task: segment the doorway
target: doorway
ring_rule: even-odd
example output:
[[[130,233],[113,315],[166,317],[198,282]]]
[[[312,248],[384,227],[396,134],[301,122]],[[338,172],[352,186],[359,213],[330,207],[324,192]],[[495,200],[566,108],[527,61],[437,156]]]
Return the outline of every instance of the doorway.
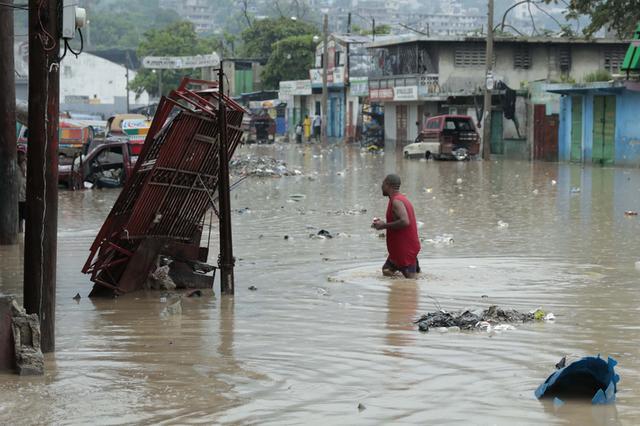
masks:
[[[614,163],[615,143],[614,139],[615,137],[616,97],[609,95],[598,95],[594,96],[593,111],[593,134],[592,157],[593,162],[605,165],[609,165]]]
[[[396,140],[400,142],[406,142],[407,138],[408,112],[408,108],[407,105],[396,105]]]

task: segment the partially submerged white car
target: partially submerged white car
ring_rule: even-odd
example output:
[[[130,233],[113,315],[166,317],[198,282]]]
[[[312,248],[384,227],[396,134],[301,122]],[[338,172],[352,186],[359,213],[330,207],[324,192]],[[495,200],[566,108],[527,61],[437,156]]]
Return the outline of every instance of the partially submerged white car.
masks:
[[[403,151],[405,158],[417,157],[420,158],[448,159],[465,160],[479,153],[479,136],[476,130],[471,117],[467,116],[453,115],[444,115],[429,118],[425,124],[423,129],[417,137],[415,142],[404,147]]]

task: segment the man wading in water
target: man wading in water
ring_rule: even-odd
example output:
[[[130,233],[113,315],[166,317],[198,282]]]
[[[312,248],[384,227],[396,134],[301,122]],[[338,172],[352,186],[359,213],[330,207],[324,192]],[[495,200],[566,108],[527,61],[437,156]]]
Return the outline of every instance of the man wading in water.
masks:
[[[382,195],[389,197],[389,201],[386,216],[386,222],[375,217],[371,227],[380,230],[386,229],[386,241],[389,255],[382,269],[384,276],[392,276],[399,271],[407,278],[415,278],[420,271],[417,256],[421,248],[418,236],[416,219],[413,207],[407,197],[399,192],[402,181],[398,175],[392,174],[386,176],[382,184]]]

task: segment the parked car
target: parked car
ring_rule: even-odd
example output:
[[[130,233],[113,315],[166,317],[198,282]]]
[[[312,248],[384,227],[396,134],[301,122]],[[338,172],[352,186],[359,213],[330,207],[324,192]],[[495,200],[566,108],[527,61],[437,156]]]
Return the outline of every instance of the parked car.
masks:
[[[137,144],[125,141],[116,141],[101,143],[85,155],[77,155],[71,163],[60,164],[58,170],[58,183],[69,188],[78,189],[83,187],[86,181],[99,188],[108,187],[121,187],[127,179],[131,177],[138,156],[135,152]]]
[[[252,113],[249,124],[249,130],[246,136],[245,142],[249,144],[252,143],[267,143],[271,144],[275,142],[276,126],[275,120],[265,111],[254,113]]]
[[[470,116],[458,115],[442,115],[429,118],[417,138],[415,142],[404,147],[403,151],[406,158],[413,157],[441,159],[450,159],[465,160],[479,153],[480,145],[480,137]]]
[[[87,148],[92,142],[97,132],[93,126],[81,120],[76,120],[64,118],[60,118],[59,129],[58,151],[62,162],[72,158],[78,153],[85,152]],[[17,140],[18,146],[28,146],[28,136],[29,132],[27,126],[22,126]]]

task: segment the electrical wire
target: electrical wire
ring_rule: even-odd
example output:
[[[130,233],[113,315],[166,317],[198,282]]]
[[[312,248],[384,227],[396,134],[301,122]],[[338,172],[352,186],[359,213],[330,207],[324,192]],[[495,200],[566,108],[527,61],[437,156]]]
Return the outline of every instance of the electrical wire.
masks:
[[[64,42],[65,46],[65,51],[68,47],[68,49],[76,58],[82,53],[84,46],[83,34],[80,28],[77,29],[80,37],[80,48],[77,52],[72,49],[67,39],[66,38]]]
[[[12,9],[28,11],[29,9],[27,4],[12,4],[4,3],[0,2],[0,7],[6,7]]]

